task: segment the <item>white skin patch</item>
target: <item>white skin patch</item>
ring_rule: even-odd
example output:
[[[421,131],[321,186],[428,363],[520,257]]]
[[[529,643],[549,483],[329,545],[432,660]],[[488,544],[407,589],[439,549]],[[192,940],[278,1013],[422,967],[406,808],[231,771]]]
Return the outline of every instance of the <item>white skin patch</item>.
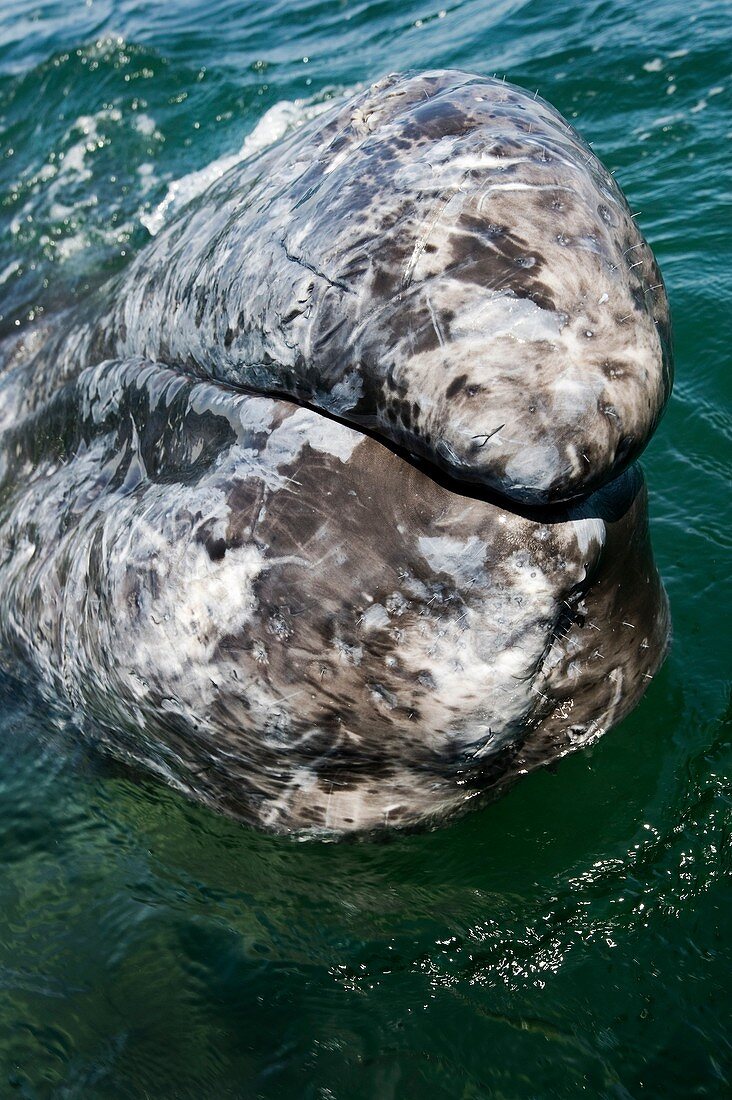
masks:
[[[188,542],[181,553],[171,546],[159,544],[154,560],[157,573],[156,594],[151,593],[141,618],[146,628],[128,637],[133,647],[126,653],[125,639],[121,640],[120,664],[139,669],[140,676],[152,676],[160,682],[178,683],[178,691],[197,708],[201,700],[211,696],[210,669],[214,649],[221,636],[240,632],[252,619],[257,607],[252,585],[265,566],[264,556],[256,546],[247,546],[230,550],[222,562],[212,562],[204,546]],[[112,591],[117,577],[121,586],[124,582],[122,574],[139,556],[140,549],[154,544],[155,532],[141,523],[131,525],[127,538],[118,542],[109,565]]]
[[[481,572],[485,561],[486,547],[483,541],[476,536],[472,536],[466,540],[459,540],[448,536],[424,537],[418,539],[419,550],[435,572],[444,572],[451,576],[460,584],[471,582]]]
[[[515,454],[506,465],[506,475],[513,485],[523,486],[527,485],[550,486],[559,472],[566,466],[566,462],[562,459],[558,448],[552,444],[529,446]]]
[[[542,308],[530,300],[499,293],[487,300],[478,301],[470,308],[461,310],[452,326],[451,332],[454,338],[476,334],[484,339],[489,332],[492,337],[507,335],[518,341],[554,341],[560,337],[564,319],[556,313]]]
[[[380,604],[372,604],[364,613],[361,618],[361,625],[364,630],[371,630],[385,627],[389,625],[389,616],[385,608]]]
[[[604,522],[598,518],[586,518],[573,521],[572,526],[573,533],[582,556],[587,559],[595,556],[603,546],[605,542],[606,530]]]
[[[241,402],[239,409],[239,420],[242,428],[246,431],[265,431],[271,427],[277,405],[273,399],[252,397],[248,400]]]
[[[327,419],[315,412],[307,409],[298,409],[293,415],[284,420],[282,424],[272,432],[267,442],[265,453],[266,460],[276,467],[291,464],[300,452],[306,443],[313,449],[334,456],[344,462],[350,459],[354,451],[363,441],[363,436],[357,431],[339,423]]]

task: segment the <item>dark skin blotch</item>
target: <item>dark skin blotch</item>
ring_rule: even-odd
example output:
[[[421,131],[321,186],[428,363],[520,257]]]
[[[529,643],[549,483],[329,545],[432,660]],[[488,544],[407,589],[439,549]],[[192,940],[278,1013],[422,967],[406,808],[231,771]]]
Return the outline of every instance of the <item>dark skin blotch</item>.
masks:
[[[226,541],[222,538],[213,538],[206,541],[205,546],[210,558],[214,562],[219,562],[224,559],[226,551]]]
[[[452,244],[452,261],[448,269],[456,278],[489,288],[495,287],[510,291],[517,297],[531,300],[542,309],[555,310],[555,303],[550,290],[539,278],[545,262],[541,255],[529,250],[527,242],[504,226],[486,223],[476,215],[464,214],[461,220],[461,227],[468,231],[454,238]],[[534,262],[527,268],[529,253]]]
[[[467,374],[462,374],[453,380],[446,390],[446,397],[450,399],[456,396],[463,388],[468,378]]]
[[[413,115],[413,121],[404,129],[408,137],[417,139],[427,137],[434,141],[449,136],[467,133],[471,129],[472,121],[468,115],[451,103],[436,98],[429,101],[415,111]]]
[[[642,312],[646,310],[646,304],[644,295],[642,289],[638,286],[631,287],[631,295],[634,305],[637,310]]]

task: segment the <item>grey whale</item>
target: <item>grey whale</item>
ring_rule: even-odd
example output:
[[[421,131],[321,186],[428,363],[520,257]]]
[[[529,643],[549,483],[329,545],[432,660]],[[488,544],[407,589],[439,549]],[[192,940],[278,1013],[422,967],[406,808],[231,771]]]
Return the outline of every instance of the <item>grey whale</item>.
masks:
[[[0,642],[4,659],[32,667],[47,693],[62,699],[102,746],[216,808],[273,831],[342,832],[438,821],[530,769],[593,741],[633,708],[665,656],[670,631],[667,601],[651,555],[644,478],[634,463],[658,423],[671,387],[669,316],[661,275],[615,182],[581,139],[548,104],[510,85],[456,71],[388,78],[222,176],[85,305],[27,329],[0,349]]]

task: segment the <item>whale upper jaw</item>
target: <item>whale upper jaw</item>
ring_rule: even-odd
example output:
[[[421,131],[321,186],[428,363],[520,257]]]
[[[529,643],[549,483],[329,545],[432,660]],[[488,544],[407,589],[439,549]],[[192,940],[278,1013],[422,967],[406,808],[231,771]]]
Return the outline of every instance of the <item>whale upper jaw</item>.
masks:
[[[406,446],[462,480],[478,481],[520,503],[545,504],[579,498],[616,476],[641,454],[663,413],[672,385],[672,359],[668,303],[660,271],[615,180],[584,141],[552,107],[513,85],[465,73],[449,71],[389,77],[316,118],[272,149],[235,166],[164,228],[123,273],[113,291],[90,305],[87,347],[79,349],[77,322],[67,353],[77,366],[137,354],[232,385],[286,396],[375,431],[392,444]]]

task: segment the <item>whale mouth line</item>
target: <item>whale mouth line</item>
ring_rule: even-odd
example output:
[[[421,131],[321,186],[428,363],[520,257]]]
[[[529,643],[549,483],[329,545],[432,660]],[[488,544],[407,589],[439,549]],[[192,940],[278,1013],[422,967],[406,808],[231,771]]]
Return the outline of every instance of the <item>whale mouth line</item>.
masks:
[[[631,466],[606,483],[589,491],[555,503],[537,504],[520,501],[503,493],[478,479],[460,478],[424,454],[386,436],[364,418],[357,420],[336,413],[303,397],[272,385],[263,388],[218,378],[188,369],[182,362],[140,357],[196,384],[206,385],[233,396],[276,399],[307,410],[331,422],[342,425],[355,433],[372,440],[426,476],[451,494],[483,502],[513,515],[548,525],[564,523],[580,508],[583,518],[608,519],[608,508],[615,513],[616,486],[630,484],[633,496],[640,484],[640,478]],[[475,437],[487,441],[507,425],[501,424],[489,433]],[[449,445],[446,440],[437,442],[438,451],[442,443]]]

